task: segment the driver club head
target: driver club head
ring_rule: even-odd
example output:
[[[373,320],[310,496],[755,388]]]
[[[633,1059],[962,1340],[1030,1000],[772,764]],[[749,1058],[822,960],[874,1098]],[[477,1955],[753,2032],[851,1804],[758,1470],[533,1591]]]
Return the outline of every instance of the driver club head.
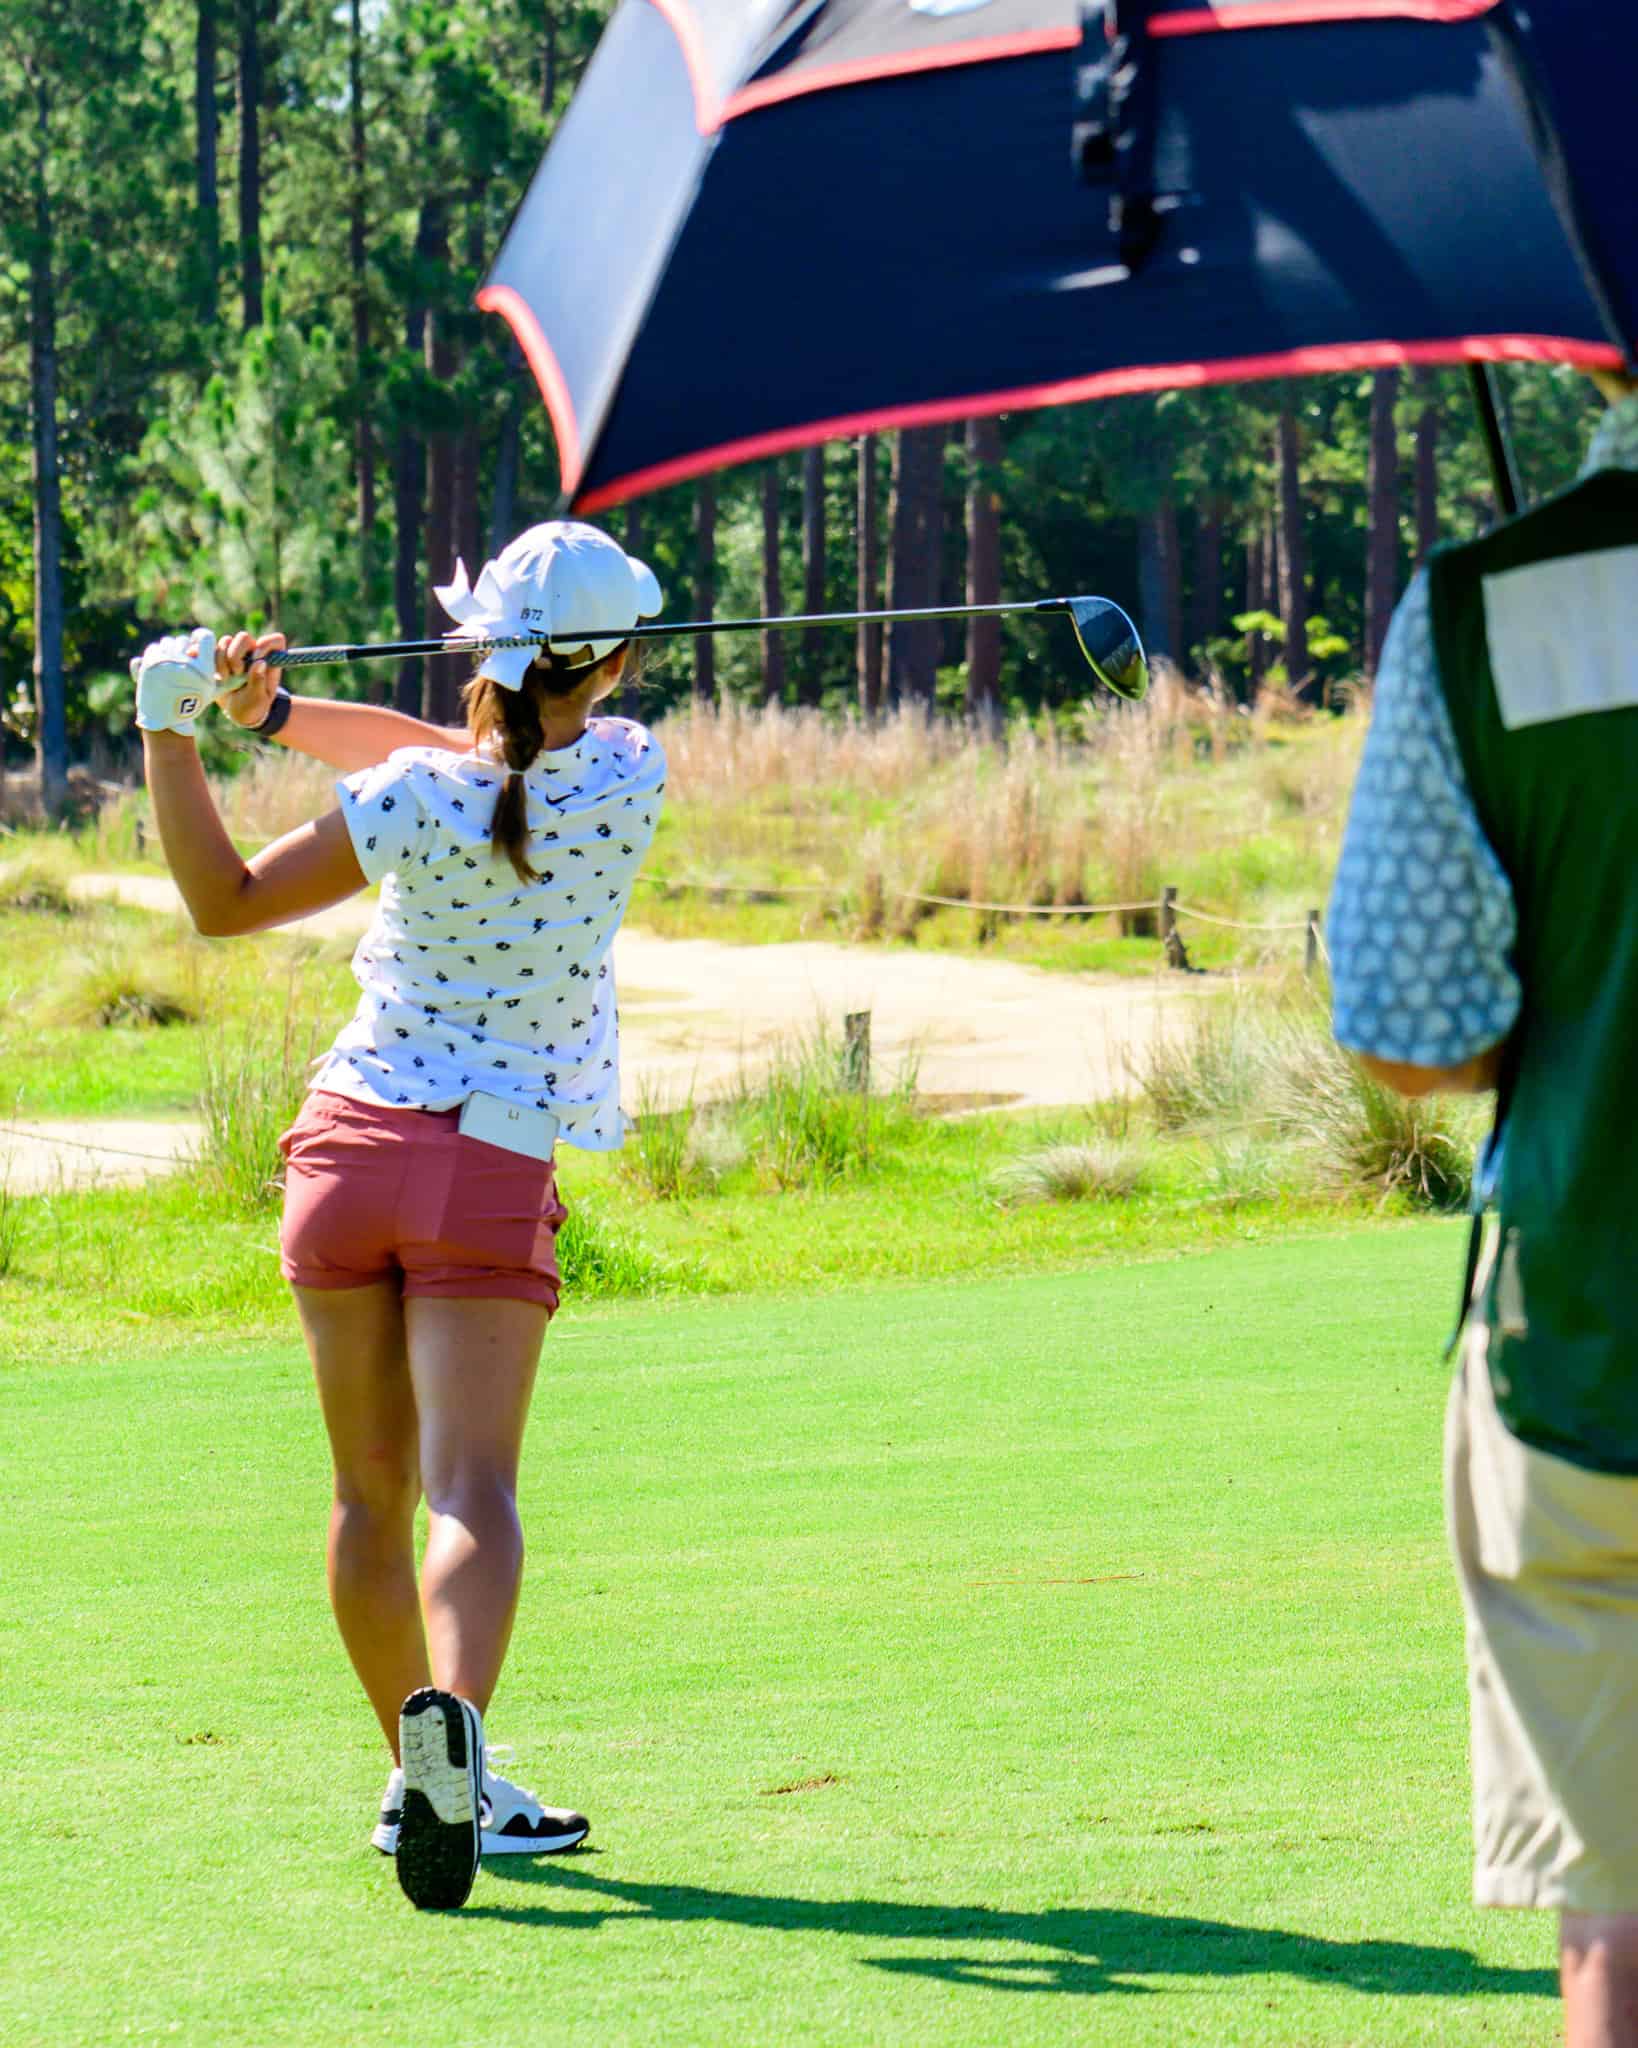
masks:
[[[1100,682],[1118,696],[1130,702],[1139,702],[1148,694],[1149,667],[1137,630],[1125,612],[1113,601],[1097,597],[1080,597],[1067,600],[1067,606],[1082,653]]]

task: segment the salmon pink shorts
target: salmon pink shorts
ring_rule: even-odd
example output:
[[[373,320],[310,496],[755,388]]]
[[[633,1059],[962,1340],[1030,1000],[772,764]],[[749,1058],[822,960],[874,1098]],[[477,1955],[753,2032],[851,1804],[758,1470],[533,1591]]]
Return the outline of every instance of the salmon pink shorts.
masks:
[[[535,1160],[459,1133],[458,1112],[386,1107],[320,1090],[309,1093],[294,1124],[279,1141],[287,1165],[280,1259],[286,1279],[296,1287],[338,1291],[396,1278],[405,1297],[516,1298],[556,1310],[561,1286],[554,1241],[567,1212],[557,1194],[554,1163]]]

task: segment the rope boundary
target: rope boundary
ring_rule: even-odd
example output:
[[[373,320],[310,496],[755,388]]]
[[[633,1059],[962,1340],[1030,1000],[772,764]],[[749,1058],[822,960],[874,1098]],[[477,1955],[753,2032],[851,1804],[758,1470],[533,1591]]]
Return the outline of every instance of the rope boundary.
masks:
[[[1098,916],[1161,911],[1168,907],[1163,898],[1092,904],[1021,904],[952,897],[896,888],[883,892],[894,900],[1010,916]],[[636,880],[661,890],[696,890],[710,893],[778,898],[797,895],[822,896],[837,893],[825,884],[748,884],[690,876],[678,877],[643,873]],[[1314,928],[1318,937],[1318,920],[1310,918],[1292,921],[1247,921],[1233,919],[1173,900],[1170,907],[1174,915],[1229,929],[1252,932],[1305,933]]]

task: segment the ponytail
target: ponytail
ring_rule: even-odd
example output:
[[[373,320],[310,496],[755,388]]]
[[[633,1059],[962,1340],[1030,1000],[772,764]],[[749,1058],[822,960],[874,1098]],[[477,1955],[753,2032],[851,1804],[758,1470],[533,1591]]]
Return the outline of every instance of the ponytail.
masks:
[[[571,695],[610,664],[620,664],[627,648],[625,643],[598,663],[570,667],[547,650],[527,669],[520,689],[506,689],[487,676],[475,676],[464,689],[464,708],[475,745],[494,744],[506,768],[492,819],[490,841],[493,856],[507,858],[520,882],[536,882],[542,878],[528,859],[527,790],[524,777],[544,747],[543,713],[552,700]]]

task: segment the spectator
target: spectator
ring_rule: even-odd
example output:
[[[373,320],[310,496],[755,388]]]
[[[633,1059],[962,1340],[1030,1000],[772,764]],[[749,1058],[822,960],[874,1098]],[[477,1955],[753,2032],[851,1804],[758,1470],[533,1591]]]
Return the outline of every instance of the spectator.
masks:
[[[1576,486],[1471,543],[1438,550],[1408,588],[1390,630],[1330,913],[1337,1036],[1377,1079],[1404,1093],[1498,1090],[1497,1125],[1481,1177],[1498,1213],[1479,1263],[1446,1424],[1446,1516],[1467,1618],[1478,1904],[1556,1909],[1568,2048],[1633,2048],[1638,2042],[1638,1277],[1631,1223],[1638,1202],[1638,894],[1633,796],[1638,787],[1638,382],[1599,378],[1610,402]]]

